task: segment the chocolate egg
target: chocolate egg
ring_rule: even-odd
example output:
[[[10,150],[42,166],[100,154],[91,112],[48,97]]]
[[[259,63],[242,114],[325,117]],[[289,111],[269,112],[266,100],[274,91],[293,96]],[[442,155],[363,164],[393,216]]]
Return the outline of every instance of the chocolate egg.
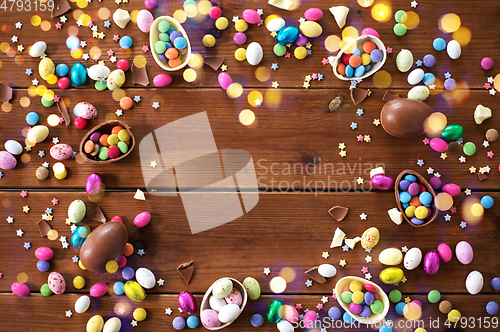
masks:
[[[93,230],[84,243],[80,251],[80,258],[81,262],[86,269],[96,272],[106,272],[105,266],[108,261],[114,261],[118,262],[123,255],[127,241],[127,230],[124,224],[117,221],[111,221],[99,226]]]
[[[387,133],[393,136],[401,138],[410,138],[420,136],[424,131],[423,124],[425,119],[434,111],[430,106],[423,102],[416,100],[401,98],[397,98],[391,100],[385,104],[381,111],[380,117],[382,126]]]

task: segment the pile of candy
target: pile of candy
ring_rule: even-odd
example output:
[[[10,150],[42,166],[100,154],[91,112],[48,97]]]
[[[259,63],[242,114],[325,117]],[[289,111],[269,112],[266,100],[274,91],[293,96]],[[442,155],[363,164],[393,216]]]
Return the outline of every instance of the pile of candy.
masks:
[[[187,53],[188,42],[181,32],[176,30],[174,26],[166,19],[161,19],[158,23],[157,27],[159,32],[158,39],[154,44],[154,52],[157,54],[160,61],[172,68],[179,67],[182,63],[181,56]]]
[[[429,219],[432,215],[432,209],[434,197],[427,189],[425,186],[417,182],[417,176],[410,174],[406,174],[398,185],[400,191],[399,194],[399,200],[406,216],[414,225],[421,225]]]
[[[345,286],[341,294],[340,299],[343,303],[348,305],[350,313],[357,315],[363,318],[367,318],[373,314],[377,315],[382,313],[384,310],[384,305],[377,294],[377,290],[373,285],[366,283],[364,284],[360,281],[356,280],[352,280],[349,284]]]
[[[102,133],[97,131],[90,135],[89,140],[86,141],[84,145],[84,151],[91,156],[102,161],[109,159],[115,159],[128,152],[129,150],[131,136],[127,129],[126,129],[121,126],[114,126],[112,129],[110,134]]]
[[[358,43],[348,47],[341,56],[340,61],[337,66],[337,72],[341,75],[343,75],[349,78],[353,77],[358,78],[364,75],[364,74],[372,69],[373,64],[383,61],[385,51],[378,49],[375,43],[369,39],[361,39]]]

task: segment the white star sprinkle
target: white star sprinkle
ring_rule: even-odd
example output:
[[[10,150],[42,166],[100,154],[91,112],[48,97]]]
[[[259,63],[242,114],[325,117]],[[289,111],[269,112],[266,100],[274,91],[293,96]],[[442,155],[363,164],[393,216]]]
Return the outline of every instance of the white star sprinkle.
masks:
[[[69,310],[65,312],[66,317],[71,317],[73,314],[71,310]]]
[[[432,167],[430,167],[427,169],[427,173],[429,174],[433,174],[434,170]]]
[[[372,256],[368,255],[365,257],[365,261],[368,263],[372,262]]]
[[[267,275],[268,275],[272,272],[271,271],[269,267],[268,267],[264,268],[264,269],[263,273]]]
[[[17,29],[21,29],[22,27],[22,23],[21,22],[17,22],[15,25]]]
[[[17,235],[17,236],[22,237],[24,233],[22,230],[23,229],[19,229],[16,231]]]
[[[360,214],[360,219],[362,220],[366,220],[367,216],[365,213],[361,213],[363,214]]]
[[[460,162],[462,163],[466,162],[466,158],[463,156],[462,155],[459,159]]]
[[[10,224],[12,224],[14,222],[14,218],[10,216],[9,215],[6,219],[6,221]]]
[[[166,308],[165,310],[165,314],[170,315],[172,314],[172,309],[170,308]]]
[[[164,280],[160,278],[157,282],[158,284],[158,286],[163,286],[164,284]]]

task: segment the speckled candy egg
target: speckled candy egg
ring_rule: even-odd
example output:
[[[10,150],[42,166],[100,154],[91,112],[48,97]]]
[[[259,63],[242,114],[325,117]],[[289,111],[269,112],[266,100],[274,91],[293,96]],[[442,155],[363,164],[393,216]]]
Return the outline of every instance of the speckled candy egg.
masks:
[[[223,298],[221,299],[217,298],[212,295],[211,295],[209,299],[209,302],[210,308],[218,312],[219,312],[221,308],[227,304]]]
[[[52,146],[50,150],[50,154],[54,159],[59,160],[63,160],[68,159],[72,157],[73,151],[72,147],[66,144],[57,144],[53,146]]]
[[[104,322],[102,316],[98,315],[94,315],[88,320],[86,328],[86,332],[101,332]]]
[[[60,273],[56,272],[53,272],[49,274],[48,279],[48,284],[50,289],[54,294],[58,295],[63,294],[66,288],[66,283],[64,278]]]
[[[81,86],[85,84],[87,80],[87,69],[82,63],[78,62],[72,66],[70,73],[70,77],[72,82],[75,86]]]
[[[468,242],[464,241],[460,241],[456,246],[455,251],[457,259],[463,264],[466,265],[470,263],[472,261],[473,257],[473,250],[471,246]]]
[[[218,318],[220,322],[225,323],[231,322],[237,318],[240,312],[240,308],[238,305],[234,304],[228,304],[222,308],[221,309],[218,315]]]
[[[13,155],[19,155],[23,152],[23,148],[21,144],[18,142],[14,140],[7,140],[4,145],[6,150]]]
[[[466,288],[469,293],[473,295],[478,294],[482,289],[484,284],[484,280],[483,276],[480,272],[476,271],[471,271],[473,272],[470,272],[466,279]]]
[[[154,21],[154,18],[152,14],[147,10],[143,10],[138,11],[137,18],[137,24],[140,30],[145,33],[149,33],[152,25]]]
[[[409,99],[421,101],[425,101],[428,97],[430,93],[429,89],[425,86],[416,86],[409,90],[407,98]]]
[[[137,269],[135,274],[137,282],[143,287],[147,289],[151,289],[155,286],[156,282],[155,275],[148,269],[144,268],[141,268]]]
[[[30,129],[28,132],[27,138],[29,142],[35,143],[39,143],[45,140],[49,134],[49,128],[43,125],[37,125]]]
[[[97,115],[97,111],[95,107],[91,104],[87,102],[81,102],[77,104],[76,104],[73,110],[74,114],[78,117],[81,117],[88,120],[89,119],[94,119]]]
[[[88,75],[91,79],[95,81],[100,81],[101,79],[105,79],[109,76],[110,70],[107,66],[98,64],[91,66],[88,70]]]
[[[243,282],[243,284],[247,292],[248,296],[251,300],[256,300],[260,297],[261,291],[260,285],[258,281],[252,277],[246,277]]]
[[[218,318],[218,314],[217,311],[210,309],[206,309],[201,312],[200,317],[201,320],[204,326],[213,328],[218,327],[222,324],[221,323]]]
[[[74,200],[70,205],[68,209],[68,218],[69,218],[71,222],[76,223],[80,222],[85,216],[86,212],[86,208],[85,203],[81,200]]]
[[[366,230],[365,231],[362,235],[361,242],[362,247],[365,249],[370,249],[374,247],[375,247],[379,240],[380,236],[379,230],[375,227],[371,227]]]
[[[107,85],[108,89],[112,91],[116,89],[121,87],[125,82],[125,75],[124,71],[120,69],[116,69],[110,73],[107,79]]]
[[[418,267],[422,259],[422,253],[420,249],[416,247],[414,247],[407,251],[404,258],[404,267],[408,270],[412,270]]]
[[[213,295],[217,298],[225,298],[231,292],[233,288],[233,284],[231,280],[229,279],[222,279],[218,281],[213,285],[213,289],[212,291]]]
[[[233,288],[233,290],[224,298],[227,304],[235,304],[239,306],[241,306],[242,302],[242,296],[240,292],[237,288]]]
[[[48,76],[54,74],[55,72],[55,66],[53,62],[50,58],[46,57],[40,61],[38,69],[39,69],[39,73],[42,79],[47,80]]]
[[[17,166],[17,161],[15,157],[13,155],[6,151],[0,151],[0,168],[5,170],[9,170],[15,168],[16,164]]]

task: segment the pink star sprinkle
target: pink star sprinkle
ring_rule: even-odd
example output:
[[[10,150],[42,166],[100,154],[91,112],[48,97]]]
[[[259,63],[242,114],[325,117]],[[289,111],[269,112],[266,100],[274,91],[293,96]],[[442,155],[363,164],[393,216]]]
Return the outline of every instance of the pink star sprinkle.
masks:
[[[317,73],[313,73],[312,75],[312,79],[315,80],[318,78],[318,77]]]
[[[484,88],[488,90],[491,88],[491,84],[489,83],[485,83]]]
[[[56,29],[61,29],[62,28],[62,24],[59,22],[58,21],[55,25]]]
[[[456,208],[455,207],[451,207],[450,210],[450,212],[453,213],[451,214],[456,213]]]
[[[27,191],[23,190],[22,190],[20,195],[24,198],[27,196],[28,196],[28,195]]]
[[[3,277],[3,273],[1,271],[0,273],[0,278],[2,278]]]
[[[114,51],[112,50],[108,50],[107,53],[108,56],[110,57],[114,55]]]
[[[388,47],[386,50],[387,54],[391,54],[392,52],[392,48]]]
[[[258,24],[258,26],[264,25],[263,24],[263,20],[260,20]]]
[[[428,145],[430,142],[430,140],[426,137],[423,141],[424,145]]]
[[[298,303],[300,304],[296,304],[295,308],[298,310],[301,310],[302,308],[302,304]]]
[[[88,28],[92,28],[93,27],[93,23],[91,20],[87,25]]]
[[[95,54],[93,58],[94,62],[95,60],[96,62],[100,60],[100,56],[96,54]]]
[[[358,135],[357,138],[358,142],[361,141],[363,141],[364,137],[363,135]]]
[[[59,121],[61,125],[64,121],[64,118],[63,117],[59,117]]]
[[[493,151],[489,151],[488,153],[487,151],[487,157],[489,158],[493,158],[494,154]]]
[[[361,270],[362,273],[364,274],[368,273],[368,268],[365,266],[363,266],[363,268]]]
[[[286,58],[290,58],[291,54],[290,52],[286,52],[285,57]]]
[[[116,42],[117,41],[120,39],[119,35],[114,35],[113,40],[114,41]]]
[[[53,99],[54,102],[59,102],[60,101],[60,97],[56,95]]]
[[[143,45],[142,49],[144,52],[148,52],[149,50],[149,49],[148,45]]]
[[[57,198],[53,198],[51,201],[53,205],[58,205],[58,199]]]
[[[336,294],[337,293],[333,292],[332,297],[333,299],[337,300]]]
[[[323,65],[327,65],[329,62],[327,58],[323,58],[322,63]]]
[[[321,303],[317,303],[319,304],[315,307],[319,310],[323,309],[323,304]]]

